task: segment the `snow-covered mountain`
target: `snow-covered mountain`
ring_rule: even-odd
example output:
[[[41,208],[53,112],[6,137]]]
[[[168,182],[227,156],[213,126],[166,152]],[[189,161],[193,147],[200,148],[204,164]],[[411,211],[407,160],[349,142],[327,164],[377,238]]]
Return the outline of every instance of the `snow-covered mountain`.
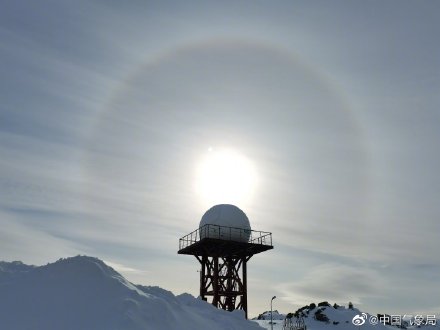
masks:
[[[271,312],[269,311],[265,311],[265,312],[259,315],[258,317],[254,318],[254,320],[270,320],[271,318]],[[272,313],[272,320],[285,320],[283,319],[287,316],[284,314],[280,314],[277,310],[273,310]]]
[[[353,309],[349,309],[344,307],[340,307],[336,309],[330,306],[316,307],[303,310],[303,319],[307,329],[344,330],[353,330],[359,328],[359,330],[388,330],[383,324],[372,325],[367,322],[360,327],[353,325],[352,321],[355,316],[359,314],[362,315],[362,312],[355,308]],[[283,320],[277,320],[272,328],[275,330],[281,330],[283,325]],[[258,321],[263,327],[270,328],[268,321]]]
[[[243,330],[262,329],[254,322],[245,320],[242,311],[232,313],[217,309],[211,305],[186,294],[175,296],[170,292],[160,288],[135,285],[129,282],[117,272],[100,260],[92,257],[78,256],[73,258],[61,259],[54,263],[39,267],[25,265],[19,262],[0,262],[0,329],[17,330],[80,330],[138,330],[207,329],[214,330],[237,329]]]
[[[395,325],[385,325],[381,323],[377,316],[363,312],[356,308],[347,308],[343,306],[339,306],[335,308],[331,306],[315,306],[311,308],[303,308],[300,313],[307,330],[389,330],[397,330],[403,328]],[[436,325],[421,325],[411,324],[415,319],[402,320],[401,324],[403,324],[405,329],[412,330],[440,330],[440,321],[436,320]],[[263,327],[267,329],[271,329],[270,320],[270,311],[268,314],[269,318],[261,319],[256,321]],[[283,326],[284,320],[275,320],[274,317],[273,330],[282,330]],[[293,317],[292,319],[294,323],[297,319]]]

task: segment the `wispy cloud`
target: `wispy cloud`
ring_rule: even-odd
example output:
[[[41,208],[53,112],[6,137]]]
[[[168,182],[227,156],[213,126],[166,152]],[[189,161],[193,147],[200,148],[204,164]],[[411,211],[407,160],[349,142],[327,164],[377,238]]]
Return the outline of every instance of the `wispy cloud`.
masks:
[[[35,264],[39,265],[56,260],[62,256],[70,256],[79,254],[82,250],[80,245],[68,240],[62,239],[47,233],[46,230],[24,225],[20,223],[20,218],[13,214],[0,211],[0,239],[2,243],[2,248],[3,258],[9,261],[18,260],[31,264]]]
[[[310,269],[301,279],[295,282],[290,282],[280,283],[277,287],[280,298],[296,306],[300,306],[314,302],[326,301],[346,304],[350,301],[357,304],[362,303],[363,299],[367,297],[373,297],[377,298],[382,296],[382,291],[385,286],[384,280],[379,273],[367,268],[349,266],[338,264],[324,264]]]
[[[122,264],[108,261],[109,260],[104,260],[104,261],[106,264],[122,274],[135,274],[142,275],[147,274],[150,272],[147,270],[143,270],[137,269],[130,267],[126,266]]]
[[[113,262],[116,268],[143,280],[141,258],[155,264],[146,266],[160,282],[169,271],[167,261],[176,258],[177,238],[195,229],[207,206],[199,200],[194,190],[194,173],[202,152],[210,145],[234,148],[253,162],[259,179],[252,200],[244,207],[254,229],[273,231],[275,248],[273,258],[258,256],[277,272],[280,293],[289,303],[308,303],[311,298],[376,302],[381,287],[391,280],[410,288],[404,297],[397,289],[386,292],[414,307],[417,286],[426,281],[419,303],[430,301],[429,286],[439,288],[436,279],[428,276],[437,271],[426,266],[440,263],[438,232],[439,151],[438,74],[440,47],[436,41],[438,3],[428,1],[424,6],[383,4],[378,12],[370,4],[321,7],[293,2],[258,6],[250,10],[242,4],[207,3],[187,6],[115,4],[101,2],[47,3],[52,10],[45,10],[44,4],[24,6],[10,1],[0,13],[1,100],[0,123],[0,249],[5,257],[37,263],[86,252]],[[273,282],[263,264],[254,275]],[[169,276],[169,287],[182,287],[178,279]],[[305,266],[297,273],[297,262]],[[410,273],[414,280],[401,278]],[[286,278],[295,271],[295,279]]]

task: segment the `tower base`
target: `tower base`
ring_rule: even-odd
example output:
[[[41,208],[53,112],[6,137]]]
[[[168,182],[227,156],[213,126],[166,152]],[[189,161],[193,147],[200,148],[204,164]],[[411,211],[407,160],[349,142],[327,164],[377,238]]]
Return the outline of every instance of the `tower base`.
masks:
[[[210,257],[205,255],[201,257],[196,256],[201,265],[200,280],[200,297],[205,300],[212,303],[216,307],[229,311],[238,310],[243,310],[247,319],[247,262],[252,256],[232,257],[233,256],[222,257]]]

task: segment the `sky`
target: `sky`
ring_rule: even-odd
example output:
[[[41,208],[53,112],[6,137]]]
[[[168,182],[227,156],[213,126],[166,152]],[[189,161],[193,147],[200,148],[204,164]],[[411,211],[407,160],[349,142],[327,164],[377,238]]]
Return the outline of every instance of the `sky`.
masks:
[[[194,257],[177,255],[179,238],[196,229],[205,211],[217,203],[234,203],[248,215],[253,229],[272,232],[274,249],[253,257],[248,264],[249,316],[254,316],[270,308],[270,298],[275,295],[274,308],[286,313],[311,302],[329,301],[347,305],[350,300],[364,312],[397,314],[440,313],[440,222],[440,107],[440,2],[432,0],[416,1],[136,1],[1,1],[0,21],[0,259],[40,265],[65,257],[85,254],[103,259],[134,283],[160,286],[176,293],[198,294],[199,264]]]

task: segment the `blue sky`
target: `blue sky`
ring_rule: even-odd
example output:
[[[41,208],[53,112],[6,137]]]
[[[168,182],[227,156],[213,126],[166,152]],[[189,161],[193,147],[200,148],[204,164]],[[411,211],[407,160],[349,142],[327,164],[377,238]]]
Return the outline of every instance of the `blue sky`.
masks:
[[[234,202],[247,213],[254,229],[273,232],[275,250],[254,257],[249,263],[249,286],[250,316],[268,309],[271,296],[277,295],[276,308],[286,312],[310,302],[328,301],[346,304],[351,301],[367,312],[400,314],[422,312],[440,313],[439,258],[440,130],[440,47],[437,41],[440,30],[438,1],[221,1],[151,2],[83,1],[2,1],[0,20],[0,259],[40,264],[75,254],[89,254],[106,260],[134,282],[164,287],[178,293],[186,291],[198,295],[198,261],[177,254],[178,238],[196,229],[203,213],[215,203]],[[246,196],[238,200],[208,196],[210,192],[197,190],[198,170],[208,156],[228,149],[246,160],[256,174]],[[239,189],[230,182],[231,195]]]

